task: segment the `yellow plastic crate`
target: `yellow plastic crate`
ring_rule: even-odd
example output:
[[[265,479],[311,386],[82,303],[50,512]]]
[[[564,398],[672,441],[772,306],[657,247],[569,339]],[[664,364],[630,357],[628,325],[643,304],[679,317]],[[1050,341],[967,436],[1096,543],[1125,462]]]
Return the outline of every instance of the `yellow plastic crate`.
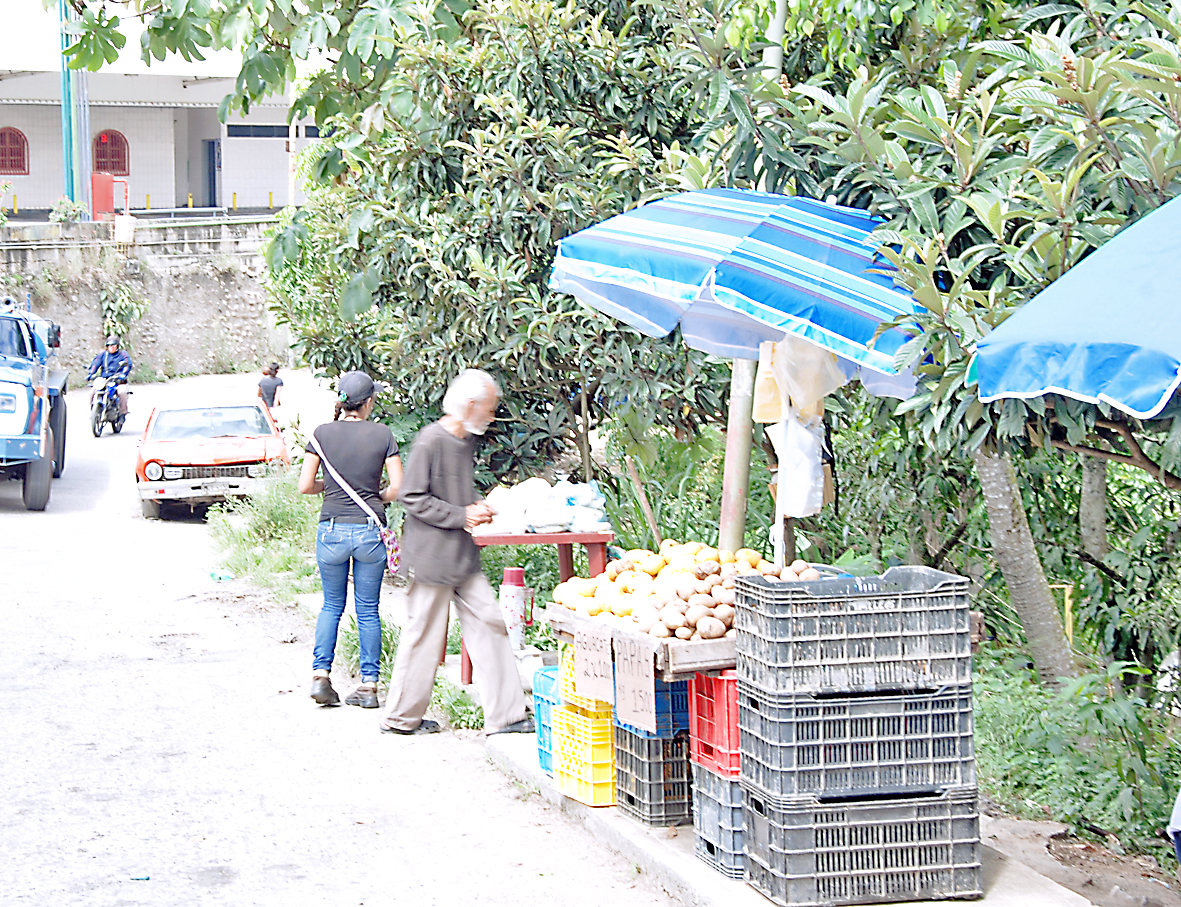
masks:
[[[569,706],[556,706],[552,714],[555,769],[590,783],[613,782],[615,777],[614,760],[615,751],[614,725],[610,715],[599,717],[591,716]]]
[[[590,782],[571,774],[566,773],[556,768],[554,777],[557,790],[562,794],[592,807],[611,806],[615,805],[615,785],[614,780],[603,782]]]
[[[574,677],[575,665],[574,646],[564,642],[560,647],[559,678],[559,694],[562,701],[567,704],[576,707],[594,715],[611,714],[614,709],[610,703],[581,696],[575,693],[575,681]]]

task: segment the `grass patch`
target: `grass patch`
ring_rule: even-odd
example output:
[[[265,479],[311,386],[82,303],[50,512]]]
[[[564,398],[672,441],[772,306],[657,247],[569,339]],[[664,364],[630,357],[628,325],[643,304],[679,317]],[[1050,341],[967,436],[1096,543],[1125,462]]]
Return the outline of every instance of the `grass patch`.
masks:
[[[267,482],[263,490],[249,498],[211,507],[207,518],[211,537],[222,554],[221,564],[230,573],[271,591],[281,600],[292,603],[297,595],[319,591],[320,583],[314,553],[320,505],[319,496],[300,495],[297,488],[298,473],[291,469]]]
[[[1024,657],[1008,652],[981,654],[974,664],[974,707],[976,759],[980,786],[994,801],[1021,817],[1064,821],[1075,833],[1099,839],[1112,849],[1152,853],[1161,863],[1172,858],[1172,848],[1161,835],[1172,809],[1181,770],[1181,743],[1176,738],[1176,719],[1121,691],[1117,679],[1128,667],[1117,663],[1103,672],[1082,676],[1056,692],[1037,683]]]

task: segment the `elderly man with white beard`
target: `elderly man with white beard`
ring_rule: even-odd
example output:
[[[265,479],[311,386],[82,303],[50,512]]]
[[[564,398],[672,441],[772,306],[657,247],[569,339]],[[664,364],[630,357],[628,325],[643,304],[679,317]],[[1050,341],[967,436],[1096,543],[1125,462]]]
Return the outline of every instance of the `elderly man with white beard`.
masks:
[[[506,627],[490,584],[482,572],[479,551],[469,532],[494,517],[494,510],[476,494],[473,475],[474,442],[492,423],[501,393],[496,382],[487,372],[468,368],[452,381],[443,400],[444,418],[422,429],[414,442],[398,499],[407,511],[402,540],[401,569],[409,581],[406,623],[402,630],[381,732],[406,735],[437,733],[439,724],[425,717],[438,665],[445,649],[450,603],[454,601],[481,695],[487,733],[533,733],[534,725],[526,716],[525,701]]]

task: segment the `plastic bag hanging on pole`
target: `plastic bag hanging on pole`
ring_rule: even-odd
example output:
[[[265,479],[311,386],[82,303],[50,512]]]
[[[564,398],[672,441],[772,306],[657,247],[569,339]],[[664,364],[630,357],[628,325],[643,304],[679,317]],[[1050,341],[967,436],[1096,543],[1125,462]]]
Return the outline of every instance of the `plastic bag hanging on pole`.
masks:
[[[789,408],[794,407],[805,421],[823,415],[823,398],[848,382],[840,368],[834,354],[816,345],[795,337],[789,336],[779,342],[766,342],[761,345],[755,391],[754,418],[758,422],[776,423],[787,417]]]
[[[787,418],[767,428],[766,432],[774,447],[778,463],[776,498],[776,518],[771,530],[775,548],[776,563],[782,563],[784,555],[783,522],[786,517],[798,518],[810,516],[820,512],[824,501],[824,473],[821,456],[824,443],[823,423],[817,418],[805,424],[794,410],[789,410]]]

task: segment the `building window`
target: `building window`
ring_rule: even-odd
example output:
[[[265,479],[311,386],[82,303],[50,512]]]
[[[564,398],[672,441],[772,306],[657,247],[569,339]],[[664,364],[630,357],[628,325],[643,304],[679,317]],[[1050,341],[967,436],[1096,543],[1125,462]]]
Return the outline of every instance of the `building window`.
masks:
[[[116,130],[105,130],[97,135],[94,141],[93,168],[94,172],[108,173],[117,176],[129,176],[129,162],[128,143],[124,136]]]
[[[262,125],[249,124],[245,125],[227,125],[227,137],[281,138],[289,138],[289,127],[285,125]]]
[[[0,128],[0,175],[28,175],[28,145],[25,135],[18,129],[11,127]]]
[[[304,134],[306,138],[311,139],[320,137],[319,127],[313,125],[304,127]]]

